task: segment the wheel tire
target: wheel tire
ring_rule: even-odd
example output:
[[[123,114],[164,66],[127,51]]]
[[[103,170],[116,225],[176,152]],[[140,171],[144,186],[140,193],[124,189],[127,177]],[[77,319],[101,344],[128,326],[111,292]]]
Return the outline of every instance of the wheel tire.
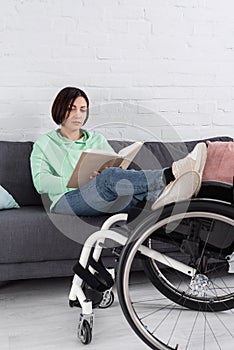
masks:
[[[220,298],[220,301],[217,297],[217,301],[210,300],[210,302],[208,302],[202,298],[194,298],[190,296],[189,297],[186,293],[182,294],[175,288],[171,287],[170,283],[165,283],[159,268],[158,272],[155,264],[152,259],[146,258],[143,262],[145,267],[145,271],[153,285],[164,295],[169,299],[180,305],[193,310],[202,311],[209,311],[213,312],[222,311],[228,310],[234,308],[234,299],[233,294],[231,298],[224,299]],[[217,203],[206,202],[202,201],[192,201],[187,209],[187,213],[199,212],[212,215],[212,213],[227,217],[233,220],[234,218],[233,212],[233,208],[229,206],[217,206]],[[162,219],[167,216],[166,210],[162,218]]]
[[[203,312],[210,311],[218,311],[230,309],[234,307],[234,294],[227,291],[219,298],[214,298],[215,300],[211,307],[209,303],[210,297],[205,301],[201,298],[190,297],[187,295],[179,294],[175,287],[170,288],[170,281],[163,281],[159,273],[155,273],[155,268],[151,264],[151,258],[144,256],[138,253],[138,249],[142,244],[146,244],[148,238],[155,232],[167,225],[169,217],[173,217],[176,223],[178,213],[186,213],[182,209],[186,208],[186,212],[191,213],[192,218],[198,211],[198,218],[202,217],[203,213],[213,214],[222,222],[227,223],[232,228],[233,233],[234,219],[233,207],[228,204],[218,202],[214,203],[208,200],[195,200],[187,204],[183,202],[172,205],[166,206],[160,215],[157,210],[144,220],[135,230],[132,234],[129,240],[122,251],[118,267],[117,280],[117,288],[119,301],[123,312],[129,324],[137,335],[152,349],[171,349],[167,342],[163,342],[154,333],[148,330],[147,326],[142,321],[141,316],[137,314],[134,308],[134,303],[131,298],[130,293],[130,275],[134,259],[139,256],[143,262],[146,258],[146,265],[148,269],[148,274],[146,274],[150,279],[152,283],[165,297],[182,306]]]
[[[84,320],[81,326],[81,328],[78,332],[78,337],[82,343],[86,345],[90,343],[92,339],[92,330],[88,321],[86,320]]]

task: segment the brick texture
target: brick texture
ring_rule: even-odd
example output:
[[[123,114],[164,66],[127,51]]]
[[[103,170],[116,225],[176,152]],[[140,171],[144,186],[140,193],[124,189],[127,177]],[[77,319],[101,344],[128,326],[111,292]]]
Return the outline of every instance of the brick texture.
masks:
[[[9,0],[1,1],[0,22],[0,140],[33,140],[57,125],[51,122],[50,111],[51,104],[58,91],[65,86],[76,86],[85,90],[91,101],[90,119],[87,125],[90,129],[102,132],[109,138],[119,139],[123,138],[153,140],[187,140],[222,135],[234,136],[234,24],[233,19],[234,1],[226,0],[224,4],[218,0],[104,0],[100,1],[86,0]]]

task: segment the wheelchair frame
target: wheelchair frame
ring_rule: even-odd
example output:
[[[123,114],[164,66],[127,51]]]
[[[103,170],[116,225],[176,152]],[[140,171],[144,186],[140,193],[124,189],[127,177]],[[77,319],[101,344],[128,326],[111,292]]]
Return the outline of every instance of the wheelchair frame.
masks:
[[[122,246],[125,246],[129,238],[111,228],[115,223],[122,221],[126,222],[128,218],[128,214],[116,214],[106,220],[100,229],[93,233],[86,241],[83,247],[79,260],[80,265],[84,268],[88,268],[93,275],[95,273],[95,269],[88,265],[90,256],[92,253],[92,258],[97,262],[101,256],[102,250],[105,246],[105,240],[109,239],[116,242]],[[77,335],[83,344],[89,344],[92,339],[92,333],[94,317],[92,302],[87,297],[82,289],[83,280],[75,273],[73,280],[69,296],[69,303],[78,301],[81,309]],[[197,273],[197,269],[164,254],[156,250],[141,244],[138,248],[138,251],[144,256],[152,259],[169,267],[173,267],[173,269],[183,274],[188,276],[192,279]],[[226,258],[229,260],[229,272],[234,273],[234,252]],[[112,293],[111,288],[103,292],[104,308],[110,306],[110,305],[105,306],[105,299],[109,300],[110,293]],[[114,280],[115,276],[114,269],[107,269],[111,274]],[[174,215],[174,219],[176,220],[176,215]],[[212,198],[211,201],[215,201]]]
[[[80,264],[85,268],[86,268],[91,252],[94,246],[93,257],[97,262],[99,259],[106,239],[110,239],[124,246],[127,242],[128,238],[110,229],[112,225],[120,221],[127,221],[128,214],[116,214],[106,220],[102,226],[101,229],[93,233],[86,241],[83,247],[79,261]],[[87,299],[82,289],[82,285],[83,281],[79,276],[75,274],[73,280],[72,285],[69,296],[69,300],[74,301],[78,300],[81,306],[82,311],[81,311],[79,324],[78,329],[78,337],[82,340],[81,332],[84,320],[87,320],[90,324],[91,331],[93,327],[93,316],[92,301],[88,300]],[[196,274],[196,269],[191,267],[152,249],[146,247],[142,245],[139,250],[142,254],[151,258],[168,266],[173,266],[177,270],[192,277]],[[109,270],[114,277],[113,269]],[[90,267],[91,272],[94,273],[94,270]],[[109,293],[109,290],[104,293]]]

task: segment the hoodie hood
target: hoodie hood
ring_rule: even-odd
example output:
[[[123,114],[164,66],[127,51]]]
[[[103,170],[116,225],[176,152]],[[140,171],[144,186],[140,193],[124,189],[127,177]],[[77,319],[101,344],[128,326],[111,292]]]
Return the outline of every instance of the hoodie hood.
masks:
[[[84,144],[90,139],[91,135],[90,133],[83,129],[81,129],[83,136],[80,140],[71,140],[65,137],[60,133],[60,129],[56,129],[58,130],[54,130],[48,133],[47,132],[47,137],[54,141],[56,144],[61,145],[65,145],[63,144],[70,145],[74,143],[79,144]]]

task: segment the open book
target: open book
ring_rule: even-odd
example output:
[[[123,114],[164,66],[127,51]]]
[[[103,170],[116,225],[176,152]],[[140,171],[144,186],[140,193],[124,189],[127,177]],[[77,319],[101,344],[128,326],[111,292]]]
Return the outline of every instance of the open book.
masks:
[[[80,187],[84,185],[90,181],[90,176],[92,176],[94,171],[98,171],[100,172],[107,167],[120,167],[120,166],[124,169],[126,169],[132,161],[144,143],[138,141],[120,150],[118,153],[101,150],[88,149],[82,153],[70,178],[67,184],[67,188],[76,188]]]

